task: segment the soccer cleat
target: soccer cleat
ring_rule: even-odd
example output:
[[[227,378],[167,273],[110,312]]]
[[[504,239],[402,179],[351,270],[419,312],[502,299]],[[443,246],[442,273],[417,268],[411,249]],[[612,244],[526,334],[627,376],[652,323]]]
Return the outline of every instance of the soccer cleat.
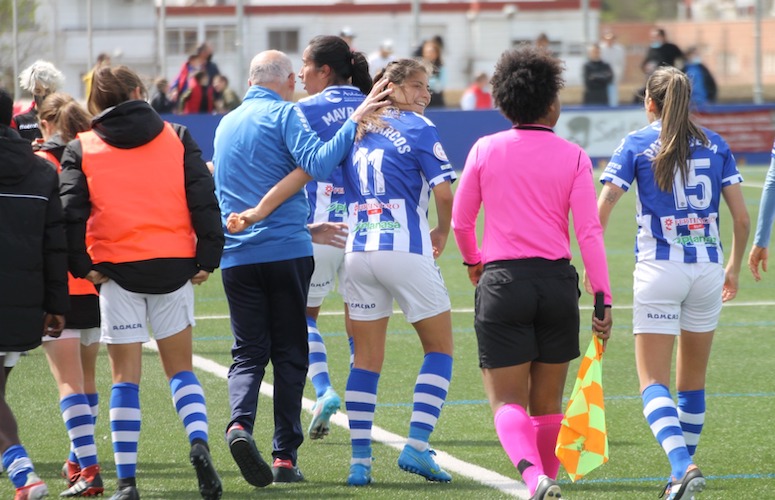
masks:
[[[47,496],[48,496],[48,489],[46,485],[34,472],[29,472],[27,478],[27,483],[22,487],[16,488],[14,500],[38,500]]]
[[[128,486],[120,487],[109,500],[140,500],[139,492],[135,486]]]
[[[313,417],[308,430],[309,438],[314,440],[321,439],[329,434],[330,428],[329,424],[331,416],[339,410],[341,405],[341,399],[331,386],[325,392],[315,403],[312,410]]]
[[[81,469],[79,463],[68,460],[65,461],[62,467],[61,474],[62,478],[66,480],[68,484],[68,487],[72,487],[76,483],[80,477],[81,473]]]
[[[100,473],[100,469],[99,465],[92,465],[81,470],[79,479],[68,489],[60,493],[60,497],[89,497],[102,495],[104,491],[104,485]]]
[[[191,447],[190,456],[190,461],[195,469],[198,481],[200,494],[204,500],[220,500],[222,493],[222,486],[221,481],[217,473],[212,464],[212,459],[207,445],[197,439]]]
[[[439,467],[433,458],[435,452],[430,449],[421,452],[407,444],[404,447],[398,459],[398,465],[402,470],[420,475],[429,481],[444,482],[450,482],[452,479],[451,475]]]
[[[686,471],[681,481],[673,481],[669,483],[665,490],[668,500],[694,500],[694,493],[700,493],[705,489],[706,481],[699,469],[695,465]]]
[[[273,463],[272,468],[273,479],[275,483],[292,483],[304,481],[304,477],[298,467],[293,465],[292,461],[278,458],[276,458]]]
[[[552,479],[544,475],[539,481],[534,495],[529,500],[548,500],[559,499],[562,497],[559,485]]]
[[[232,455],[240,470],[242,475],[249,484],[259,487],[264,487],[270,485],[274,480],[272,468],[264,461],[259,452],[251,435],[239,424],[233,424],[227,433],[226,439]]]
[[[371,465],[367,465],[359,463],[350,465],[350,471],[347,480],[347,484],[351,486],[364,486],[372,483],[373,481],[371,475]]]

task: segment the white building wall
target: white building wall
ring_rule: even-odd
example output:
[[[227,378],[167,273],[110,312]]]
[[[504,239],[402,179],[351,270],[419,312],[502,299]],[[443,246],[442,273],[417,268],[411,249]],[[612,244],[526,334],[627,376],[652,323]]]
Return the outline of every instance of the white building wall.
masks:
[[[420,19],[420,38],[441,35],[445,42],[444,57],[449,89],[462,89],[467,86],[471,76],[480,71],[492,72],[499,55],[515,41],[532,41],[542,32],[547,34],[559,56],[565,59],[567,85],[581,85],[581,67],[585,59],[583,27],[580,11],[560,10],[556,11],[519,11],[510,17],[499,11],[480,11],[476,16],[463,12],[422,12]],[[301,62],[301,52],[309,39],[320,34],[336,34],[346,25],[356,31],[355,48],[367,54],[375,50],[384,39],[393,39],[396,57],[410,56],[414,50],[411,16],[409,12],[360,13],[328,15],[319,13],[309,14],[291,12],[273,15],[246,15],[243,60],[239,62],[237,46],[214,52],[214,60],[240,93],[246,89],[248,63],[254,54],[268,48],[268,30],[282,28],[299,31],[299,50],[289,54],[297,69]],[[111,54],[114,64],[128,64],[151,81],[160,71],[157,8],[158,0],[93,0],[92,60],[102,51]],[[64,90],[78,97],[83,97],[82,75],[94,64],[89,57],[86,0],[42,0],[37,16],[48,41],[40,57],[51,60],[65,73],[67,81]],[[175,15],[166,17],[167,30],[175,28],[195,29],[198,34],[198,41],[203,41],[208,26],[236,26],[236,17],[229,15]],[[173,80],[186,57],[186,53],[167,53],[165,63],[166,77]],[[599,12],[592,10],[589,19],[589,34],[598,33]],[[22,68],[33,61],[21,61]],[[256,4],[279,4],[265,1]]]

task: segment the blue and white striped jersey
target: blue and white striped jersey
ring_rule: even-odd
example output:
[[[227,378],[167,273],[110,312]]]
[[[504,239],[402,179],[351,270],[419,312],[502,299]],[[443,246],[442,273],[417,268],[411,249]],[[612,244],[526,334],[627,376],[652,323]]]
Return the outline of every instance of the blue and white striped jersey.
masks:
[[[329,141],[333,136],[366,97],[357,87],[347,85],[328,87],[320,93],[301,99],[297,104],[298,108],[303,112],[311,127],[323,141]],[[337,168],[325,182],[311,181],[306,185],[306,193],[310,208],[308,223],[325,222],[345,222],[346,209],[341,168]]]
[[[454,182],[456,176],[443,149],[435,125],[422,115],[412,112],[400,112],[389,116],[384,116],[385,126],[370,132],[354,145],[349,162],[343,171],[347,201],[349,233],[345,252],[386,250],[409,252],[429,256],[433,254],[427,215],[431,189],[442,182]]]
[[[683,180],[680,170],[673,184],[672,192],[661,191],[657,186],[652,172],[652,162],[660,148],[659,134],[661,129],[661,121],[655,121],[650,125],[629,134],[615,151],[608,165],[600,178],[601,183],[611,182],[625,190],[629,189],[633,181],[637,179],[636,219],[638,226],[635,248],[636,261],[653,260],[669,260],[687,263],[712,262],[723,264],[724,260],[719,229],[719,208],[722,187],[743,182],[733,156],[723,138],[709,129],[703,129],[708,139],[707,144],[693,143],[690,157],[688,178]]]

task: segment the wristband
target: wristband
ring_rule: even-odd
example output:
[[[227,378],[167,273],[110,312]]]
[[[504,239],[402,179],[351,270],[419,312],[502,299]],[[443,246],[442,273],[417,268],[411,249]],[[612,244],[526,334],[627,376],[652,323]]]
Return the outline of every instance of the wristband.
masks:
[[[478,262],[474,264],[471,264],[464,262],[463,263],[464,266],[469,267],[475,267],[481,264],[481,261]]]

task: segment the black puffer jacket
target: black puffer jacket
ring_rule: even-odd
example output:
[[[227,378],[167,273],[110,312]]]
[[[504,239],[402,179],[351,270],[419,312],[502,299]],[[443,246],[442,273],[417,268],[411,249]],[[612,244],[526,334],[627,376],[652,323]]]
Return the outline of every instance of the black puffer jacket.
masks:
[[[64,314],[69,306],[67,282],[67,252],[63,217],[56,171],[50,163],[34,155],[30,143],[9,127],[0,125],[0,351],[25,351],[40,346],[43,330],[44,313]]]

